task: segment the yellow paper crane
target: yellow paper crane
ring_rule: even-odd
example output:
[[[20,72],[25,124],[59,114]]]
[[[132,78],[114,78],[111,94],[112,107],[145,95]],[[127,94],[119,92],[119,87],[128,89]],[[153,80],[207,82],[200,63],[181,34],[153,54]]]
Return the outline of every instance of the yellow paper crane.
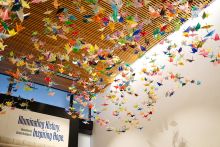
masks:
[[[4,51],[6,49],[4,48],[8,46],[6,45],[4,45],[3,42],[0,42],[0,51]]]
[[[16,35],[18,33],[13,29],[9,30],[8,29],[8,33],[11,37]]]
[[[106,37],[102,34],[100,38],[102,40],[106,39],[104,38]]]
[[[65,44],[65,47],[64,47],[68,55],[72,50],[72,49],[69,44]]]
[[[109,22],[109,27],[112,32],[113,32],[115,28],[115,24],[113,22]]]
[[[21,4],[23,8],[26,8],[30,9],[30,7],[29,3],[25,2],[27,1],[21,0]]]

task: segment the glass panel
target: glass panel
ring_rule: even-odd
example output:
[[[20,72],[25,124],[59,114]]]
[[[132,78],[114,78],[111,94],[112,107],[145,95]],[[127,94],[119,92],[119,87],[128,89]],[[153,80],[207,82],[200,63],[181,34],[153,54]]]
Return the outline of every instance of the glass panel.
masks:
[[[68,97],[69,93],[59,90],[52,88],[51,88],[37,84],[32,83],[28,82],[17,82],[19,83],[15,84],[11,94],[13,96],[19,97],[30,100],[33,99],[38,102],[55,106],[63,108],[69,108],[69,102],[70,98]],[[9,76],[7,76],[0,74],[0,93],[4,93],[3,94],[7,93],[7,91],[9,84]],[[79,112],[81,109],[81,113],[85,116],[83,117],[88,118],[89,113],[89,109],[87,107],[85,108],[79,104],[77,103],[74,104],[75,111]]]
[[[69,103],[67,99],[66,100],[67,94],[67,93],[63,91],[58,90],[44,86],[28,82],[20,82],[16,84],[17,90],[18,91],[13,92],[12,95],[17,97],[19,96],[26,99],[30,99],[29,100],[33,98],[35,101],[51,105],[59,107],[65,108],[69,106]]]
[[[9,83],[9,79],[8,81],[9,77],[8,76],[0,74],[0,93],[6,94],[8,89]]]

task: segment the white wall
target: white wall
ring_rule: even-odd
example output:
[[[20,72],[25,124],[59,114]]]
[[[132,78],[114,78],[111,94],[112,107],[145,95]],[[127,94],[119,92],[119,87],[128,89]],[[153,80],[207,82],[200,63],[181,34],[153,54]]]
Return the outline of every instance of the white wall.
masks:
[[[159,99],[156,105],[156,110],[151,121],[142,121],[144,128],[142,131],[135,129],[131,129],[127,132],[123,134],[117,134],[113,132],[108,132],[104,130],[106,129],[95,124],[94,127],[94,131],[91,140],[91,146],[94,147],[219,147],[220,145],[220,89],[219,82],[220,84],[220,67],[212,65],[209,60],[199,56],[195,59],[196,61],[192,63],[188,63],[182,67],[176,67],[167,62],[162,53],[163,45],[157,45],[146,55],[150,57],[156,52],[158,53],[157,60],[166,64],[167,68],[166,70],[181,73],[191,79],[197,79],[203,81],[200,86],[191,85],[178,89],[173,97],[165,98],[164,94],[171,84],[168,83],[158,91]],[[187,25],[196,25],[199,21],[202,25],[207,24],[211,24],[215,25],[216,32],[220,32],[220,19],[219,15],[220,11],[220,1],[216,0],[212,5],[205,10],[210,14],[209,18],[203,22],[200,17],[190,21],[185,24],[180,32],[175,33],[169,37],[172,40],[180,43],[183,39],[181,32],[189,26]],[[112,125],[121,123],[120,120],[116,120],[111,115],[111,110],[115,107],[112,104],[109,109],[102,115],[111,120]],[[219,52],[220,42],[216,42],[212,41],[207,42],[204,48],[213,48],[217,52]],[[133,66],[137,72],[141,69],[140,65],[143,65],[144,59],[139,59]],[[111,86],[109,86],[105,93],[98,96],[97,106],[102,102],[103,98],[111,88]],[[138,87],[137,92],[143,88],[139,82],[135,82],[133,86]],[[188,57],[192,57],[190,53]],[[138,97],[135,101],[139,101]],[[203,34],[207,33],[205,30]],[[130,96],[129,100],[133,98]]]
[[[90,147],[90,140],[91,136],[89,135],[79,133],[78,136],[79,134],[78,139],[78,147]]]

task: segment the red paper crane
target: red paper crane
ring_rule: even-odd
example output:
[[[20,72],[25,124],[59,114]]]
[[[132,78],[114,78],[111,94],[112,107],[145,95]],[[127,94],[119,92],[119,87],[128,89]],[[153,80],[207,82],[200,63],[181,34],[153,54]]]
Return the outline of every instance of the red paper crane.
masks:
[[[213,39],[213,40],[218,41],[220,40],[220,38],[218,34],[215,34],[214,38]]]

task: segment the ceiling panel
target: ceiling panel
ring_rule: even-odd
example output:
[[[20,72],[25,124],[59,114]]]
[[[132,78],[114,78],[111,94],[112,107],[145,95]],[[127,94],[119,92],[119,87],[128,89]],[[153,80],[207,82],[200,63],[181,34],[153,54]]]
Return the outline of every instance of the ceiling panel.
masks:
[[[50,0],[36,4],[30,3],[30,9],[24,9],[24,13],[30,13],[29,17],[25,19],[21,24],[17,18],[13,23],[9,20],[5,21],[11,28],[16,28],[15,24],[21,25],[25,28],[17,33],[16,35],[4,40],[4,44],[8,46],[0,53],[5,57],[0,63],[0,72],[7,74],[16,73],[17,67],[22,75],[29,77],[30,81],[46,85],[48,85],[46,78],[50,78],[53,83],[52,87],[68,91],[70,86],[74,89],[73,92],[86,90],[98,92],[112,82],[114,78],[119,72],[118,67],[126,63],[131,64],[145,53],[152,47],[170,34],[175,31],[176,27],[182,24],[183,19],[186,20],[191,17],[191,12],[187,13],[180,10],[180,7],[186,7],[187,0],[180,1],[181,3],[174,5],[175,0],[152,0],[147,4],[141,6],[141,0],[133,1],[123,0],[123,6],[118,12],[118,23],[110,18],[113,12],[110,1],[104,0],[100,0],[93,4],[91,0],[54,0]],[[189,10],[195,10],[196,6],[202,8],[212,1],[210,0],[189,0]],[[66,61],[58,59],[60,55],[67,56],[70,60]],[[53,4],[57,2],[61,5],[56,9]],[[65,46],[71,47],[71,51],[67,53]],[[154,9],[158,17],[152,18]],[[56,56],[53,62],[47,60],[54,56]],[[43,14],[46,12],[51,10],[51,14]],[[104,19],[109,23],[105,26]],[[16,66],[22,60],[21,66]],[[124,19],[124,22],[120,22],[119,19]],[[140,47],[147,49],[142,51]],[[68,33],[63,30],[70,30]],[[115,30],[110,30],[112,26]],[[14,65],[10,62],[14,60]],[[51,33],[52,26],[54,29]],[[140,3],[140,7],[136,6]],[[63,34],[60,38],[59,34]],[[158,27],[159,32],[156,31]],[[68,77],[63,78],[65,75]]]

